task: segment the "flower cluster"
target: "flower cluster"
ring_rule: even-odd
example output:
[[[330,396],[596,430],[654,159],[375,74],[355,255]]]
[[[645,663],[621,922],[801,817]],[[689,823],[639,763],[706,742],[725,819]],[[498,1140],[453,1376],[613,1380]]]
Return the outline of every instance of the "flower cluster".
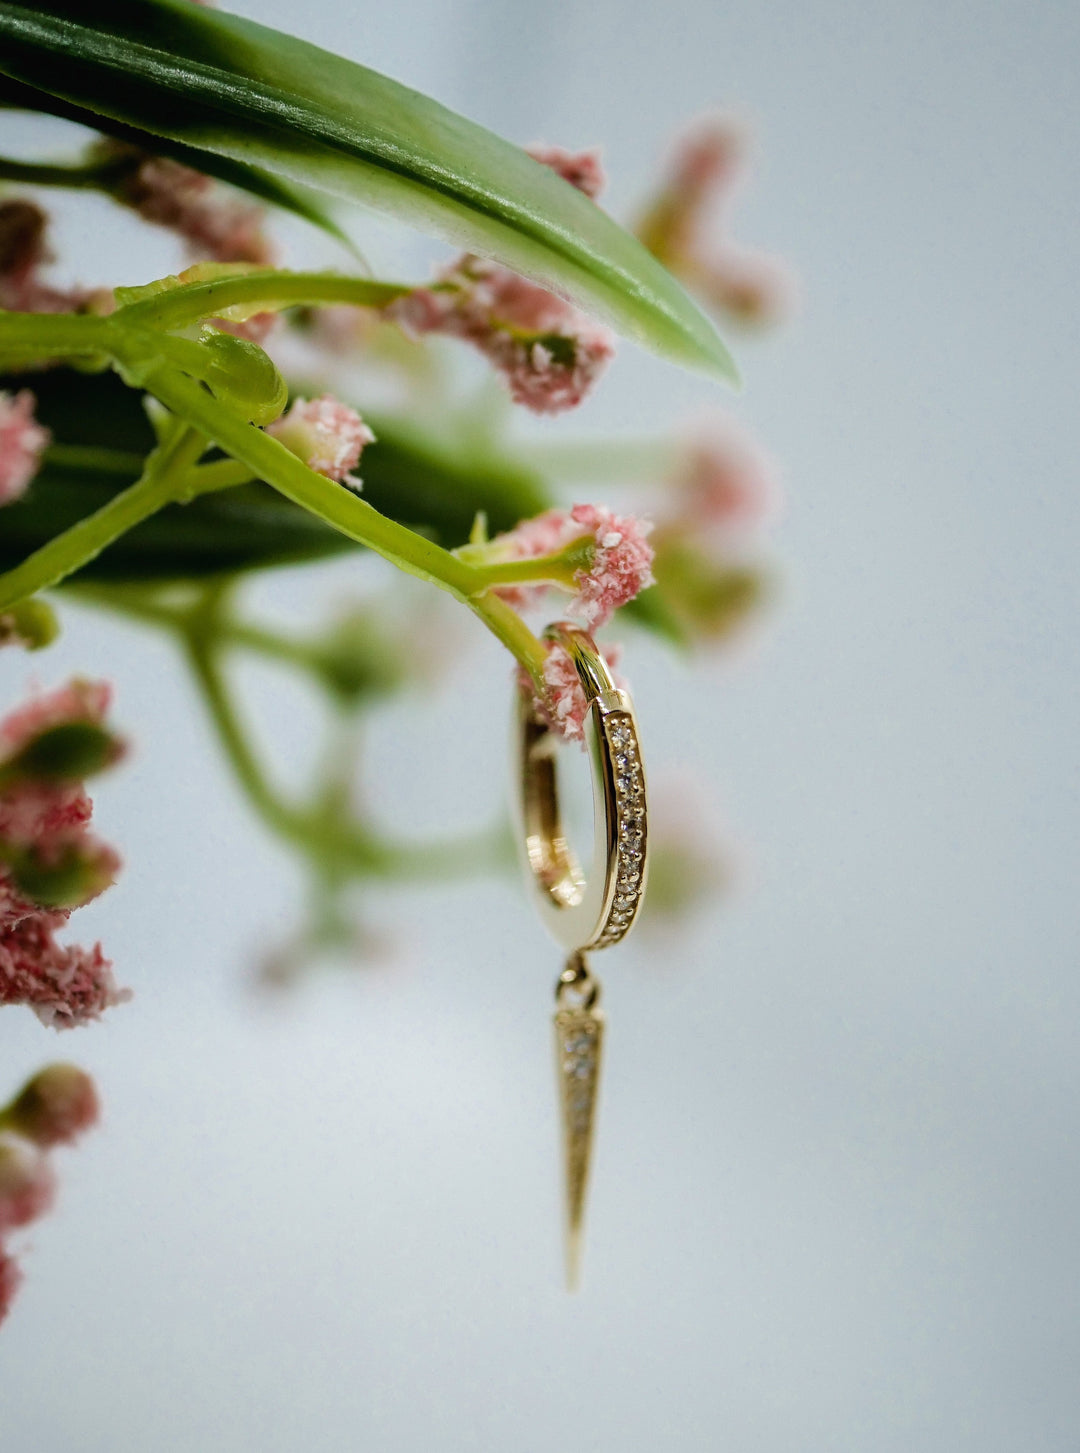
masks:
[[[712,645],[728,637],[761,602],[768,584],[756,559],[756,540],[762,528],[778,514],[780,494],[772,466],[747,435],[728,420],[693,433],[678,457],[668,482],[668,506],[658,519],[654,537],[654,569],[662,602],[674,625],[692,640]]]
[[[495,538],[487,548],[491,559],[503,561],[552,557],[552,583],[565,584],[564,573],[569,569],[576,594],[567,612],[592,630],[607,624],[616,611],[653,582],[651,567],[654,553],[647,539],[651,524],[634,516],[620,516],[603,506],[579,503],[569,511],[552,510],[521,523],[513,530]],[[547,587],[546,582],[538,586],[507,585],[498,587],[498,593],[518,610],[532,605]]]
[[[59,1029],[84,1024],[131,995],[117,987],[99,943],[89,949],[57,943],[56,935],[75,909],[97,896],[114,880],[120,861],[112,848],[89,833],[92,805],[82,779],[116,761],[123,746],[103,725],[111,691],[106,684],[76,680],[51,693],[38,696],[0,723],[0,1004],[27,1004],[44,1023]]]
[[[722,229],[718,243],[711,240],[714,218],[728,201],[743,168],[746,145],[743,130],[724,118],[707,121],[681,138],[665,182],[638,225],[638,235],[652,253],[718,311],[747,324],[767,324],[784,316],[790,308],[791,282],[787,272],[774,258],[736,246]]]
[[[375,435],[358,413],[328,393],[311,400],[297,398],[287,412],[267,427],[267,431],[317,472],[359,491],[362,481],[351,472],[357,465],[364,447],[375,441]]]
[[[439,334],[464,340],[480,350],[504,378],[514,401],[539,414],[555,414],[578,406],[590,391],[615,352],[612,334],[561,298],[507,268],[467,253],[442,270],[432,287],[414,289],[388,306],[385,314],[414,336]],[[596,152],[572,153],[554,147],[534,147],[529,153],[592,198],[603,186],[603,173]]]
[[[118,178],[111,191],[117,200],[135,210],[144,220],[165,227],[183,239],[194,258],[268,265],[274,261],[274,248],[264,232],[265,209],[208,176],[170,159],[152,156],[119,142],[105,141],[97,148],[100,156],[118,162]]]
[[[52,1207],[56,1192],[56,1178],[48,1152],[60,1145],[70,1144],[97,1122],[100,1112],[96,1088],[91,1078],[73,1064],[54,1064],[34,1075],[5,1107],[0,1108],[0,1323],[4,1320],[21,1281],[21,1271],[5,1243],[10,1235],[40,1218]]]
[[[595,149],[575,153],[560,147],[537,144],[527,148],[528,154],[536,161],[550,168],[577,189],[593,200],[598,197],[606,182],[599,151]]]
[[[64,290],[55,288],[41,278],[41,269],[54,259],[46,240],[48,221],[47,214],[35,204],[23,198],[0,200],[0,308],[10,311],[43,313],[76,312],[92,308],[105,297],[104,293],[82,289]]]
[[[518,671],[519,684],[523,690],[533,692],[534,705],[540,715],[554,731],[569,741],[575,741],[584,746],[584,725],[588,710],[588,701],[576,667],[566,648],[556,642],[546,642],[543,672],[544,695],[537,695],[530,679],[524,671]],[[600,652],[611,669],[617,666],[622,650],[616,643],[606,643]]]
[[[386,314],[414,336],[437,334],[458,338],[478,348],[504,378],[514,401],[540,414],[555,414],[577,406],[590,391],[615,351],[610,331],[579,313],[566,301],[500,265],[466,254],[442,271],[433,287],[414,289],[388,306]]]
[[[23,389],[16,394],[0,391],[0,506],[8,504],[21,497],[40,466],[41,455],[50,442],[50,432],[39,424],[34,417],[35,397],[29,390]]]

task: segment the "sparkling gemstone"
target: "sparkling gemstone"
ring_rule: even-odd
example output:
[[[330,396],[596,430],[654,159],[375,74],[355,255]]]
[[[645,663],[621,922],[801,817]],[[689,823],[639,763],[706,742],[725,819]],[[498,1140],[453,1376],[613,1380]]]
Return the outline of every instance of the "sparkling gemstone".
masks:
[[[620,896],[615,899],[614,906],[616,910],[623,912],[629,912],[635,907],[636,899],[632,896]]]
[[[617,721],[610,727],[610,735],[612,742],[619,746],[623,746],[631,740],[631,733],[628,724],[624,721]]]

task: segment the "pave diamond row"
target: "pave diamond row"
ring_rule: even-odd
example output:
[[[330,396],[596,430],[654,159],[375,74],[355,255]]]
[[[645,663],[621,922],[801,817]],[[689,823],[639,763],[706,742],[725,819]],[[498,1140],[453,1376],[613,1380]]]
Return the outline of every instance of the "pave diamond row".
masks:
[[[641,902],[647,831],[645,793],[640,754],[633,719],[627,713],[610,713],[603,720],[614,774],[617,808],[617,841],[616,892],[612,906],[597,942],[597,947],[610,946],[624,937],[631,927]]]
[[[565,1096],[564,1103],[568,1129],[575,1135],[585,1134],[589,1130],[595,1097],[600,1045],[600,1024],[594,1016],[586,1013],[564,1012],[557,1015],[556,1024],[559,1040],[560,1064]]]

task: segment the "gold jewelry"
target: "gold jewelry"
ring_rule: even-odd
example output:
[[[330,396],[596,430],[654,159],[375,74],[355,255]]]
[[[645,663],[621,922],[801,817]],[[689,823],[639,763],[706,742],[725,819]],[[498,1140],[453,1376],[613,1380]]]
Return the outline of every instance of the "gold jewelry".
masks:
[[[645,778],[632,703],[628,693],[617,686],[589,633],[568,623],[555,623],[544,634],[567,651],[577,671],[588,704],[583,728],[591,773],[593,808],[593,860],[584,873],[561,825],[555,755],[558,739],[524,683],[518,693],[516,732],[519,834],[528,876],[542,916],[553,936],[571,952],[556,987],[555,1035],[564,1142],[567,1280],[575,1287],[579,1270],[585,1201],[595,1120],[604,1019],[599,1007],[600,984],[590,970],[585,952],[617,944],[632,928],[644,896],[647,858],[647,817]]]

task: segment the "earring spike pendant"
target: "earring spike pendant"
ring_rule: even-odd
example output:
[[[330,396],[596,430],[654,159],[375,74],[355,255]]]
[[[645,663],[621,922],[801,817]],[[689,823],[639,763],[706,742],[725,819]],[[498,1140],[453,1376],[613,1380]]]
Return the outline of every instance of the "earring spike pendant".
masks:
[[[579,1279],[585,1208],[596,1116],[605,1019],[598,1007],[600,988],[585,953],[614,946],[632,930],[643,900],[647,875],[647,816],[645,776],[633,707],[629,694],[618,687],[589,633],[567,623],[555,623],[544,634],[567,651],[576,668],[588,705],[584,724],[593,798],[593,861],[583,870],[563,830],[559,805],[556,734],[526,687],[519,689],[515,729],[518,825],[526,872],[545,926],[570,954],[556,987],[555,1031],[559,1096],[563,1132],[566,1205],[566,1260],[568,1288],[575,1289]]]
[[[557,1081],[560,1092],[564,1161],[565,1206],[565,1258],[567,1290],[576,1290],[579,1283],[585,1207],[594,1135],[605,1022],[599,1005],[600,985],[590,972],[584,953],[572,953],[556,986],[556,1012],[554,1018]]]

